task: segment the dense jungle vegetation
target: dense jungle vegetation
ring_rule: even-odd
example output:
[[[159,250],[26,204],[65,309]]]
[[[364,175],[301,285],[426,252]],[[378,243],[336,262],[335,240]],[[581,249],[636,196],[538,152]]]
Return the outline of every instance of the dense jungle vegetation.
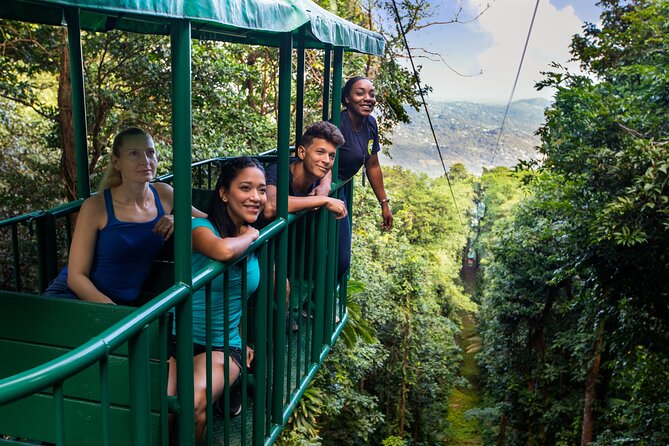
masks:
[[[598,25],[587,24],[572,43],[572,53],[586,74],[569,73],[556,64],[537,87],[557,90],[539,132],[539,158],[512,169],[496,167],[474,177],[461,164],[449,167],[454,200],[445,177],[435,178],[399,168],[383,169],[396,220],[391,232],[380,231],[378,204],[371,190],[356,179],[349,323],[279,441],[291,445],[610,445],[669,445],[669,72],[669,0],[600,0],[604,11]],[[74,197],[72,128],[68,110],[59,107],[69,96],[64,30],[2,21],[0,30],[0,218],[50,207]],[[94,185],[107,161],[111,135],[126,125],[141,125],[157,136],[163,172],[170,171],[168,39],[113,33],[84,35],[90,171]],[[276,52],[272,49],[194,42],[194,159],[259,152],[275,146]],[[386,139],[394,125],[407,120],[406,108],[417,104],[411,77],[398,61],[402,55],[396,27],[386,20],[390,1],[318,1],[345,18],[381,31],[389,44],[384,58],[347,57],[344,75],[363,74],[373,78],[380,95],[379,120]],[[306,122],[320,119],[321,57],[308,52]],[[457,436],[452,402],[457,390],[471,388],[464,375],[480,394],[463,418],[474,427]],[[405,29],[414,30],[429,24],[431,8],[425,1],[402,1]],[[462,370],[461,327],[475,322],[480,337],[471,336],[468,353],[476,355],[480,376]],[[476,277],[471,281],[460,271],[469,257]],[[12,275],[3,269],[0,281]]]

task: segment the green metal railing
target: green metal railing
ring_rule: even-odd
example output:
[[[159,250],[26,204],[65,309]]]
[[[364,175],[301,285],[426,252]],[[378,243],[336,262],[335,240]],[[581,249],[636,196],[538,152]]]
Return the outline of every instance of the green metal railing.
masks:
[[[242,444],[247,444],[246,419],[250,414],[253,419],[252,444],[265,444],[277,438],[346,321],[345,302],[336,303],[334,281],[324,277],[328,270],[334,271],[334,261],[325,248],[327,239],[337,231],[337,222],[324,210],[289,217],[288,221],[280,219],[266,227],[244,256],[232,263],[226,265],[213,261],[193,276],[193,290],[205,287],[210,302],[210,282],[221,273],[227,276],[229,269],[245,262],[249,255],[258,255],[261,265],[261,285],[254,299],[254,330],[249,332],[250,310],[245,304],[242,311],[243,347],[252,342],[256,352],[254,372],[250,374],[244,369],[241,380],[244,405],[239,436]],[[102,433],[109,433],[109,392],[106,375],[108,354],[127,342],[130,346],[131,382],[136,384],[131,390],[135,444],[153,444],[148,433],[150,407],[147,381],[147,341],[144,327],[156,321],[165,319],[169,310],[187,301],[191,289],[185,285],[175,285],[123,320],[66,355],[40,367],[0,381],[0,405],[11,403],[21,397],[52,387],[56,397],[55,426],[65,426],[62,386],[65,380],[97,362],[100,366],[101,406],[103,413]],[[285,297],[277,290],[285,289],[274,281],[278,235],[287,231],[290,235],[287,267],[291,284],[290,314],[297,318],[299,329],[295,332],[285,330]],[[188,409],[162,395],[162,438],[167,438],[167,408],[169,404],[177,414]],[[223,420],[224,444],[231,444],[231,419],[226,415]],[[214,419],[210,405],[209,414],[208,444],[213,444]],[[56,444],[68,444],[64,429],[58,429]],[[253,391],[253,414],[248,413],[248,391]],[[229,404],[230,389],[226,386],[223,396],[225,403]],[[160,333],[161,342],[166,346],[167,334]],[[211,355],[211,342],[208,338],[207,352]],[[208,371],[211,375],[211,360],[209,356]],[[162,352],[161,361],[166,360],[166,353]],[[337,316],[327,320],[327,313]],[[209,319],[208,333],[212,327]]]

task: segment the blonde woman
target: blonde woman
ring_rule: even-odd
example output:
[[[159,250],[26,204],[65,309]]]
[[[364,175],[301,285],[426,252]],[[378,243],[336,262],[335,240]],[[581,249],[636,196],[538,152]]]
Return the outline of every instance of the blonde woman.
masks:
[[[173,190],[169,185],[161,183],[150,183],[156,175],[157,157],[152,136],[140,128],[130,127],[117,134],[113,141],[111,159],[99,193],[85,200],[80,210],[70,249],[68,265],[50,285],[45,294],[49,296],[74,297],[89,301],[127,305],[133,305],[150,270],[153,261],[162,248],[164,241],[173,234],[173,221],[170,215],[173,207]],[[203,216],[201,212],[194,210],[194,215]]]

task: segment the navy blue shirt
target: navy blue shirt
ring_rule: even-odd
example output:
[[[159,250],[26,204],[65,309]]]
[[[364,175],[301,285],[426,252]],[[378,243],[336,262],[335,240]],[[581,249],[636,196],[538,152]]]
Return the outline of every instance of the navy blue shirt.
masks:
[[[320,181],[321,180],[317,180],[309,186],[305,194],[300,194],[296,193],[293,187],[293,175],[291,170],[289,167],[288,174],[289,172],[288,187],[288,194],[291,196],[305,196],[309,194],[313,189],[319,185]],[[265,172],[266,180],[266,184],[269,185],[277,186],[277,163],[269,165]]]
[[[340,129],[345,139],[345,143],[339,147],[339,153],[338,176],[340,180],[347,180],[356,174],[359,170],[369,159],[374,154],[380,151],[380,147],[377,122],[373,116],[369,115],[364,119],[360,133],[354,129],[346,110],[342,110],[340,118]]]

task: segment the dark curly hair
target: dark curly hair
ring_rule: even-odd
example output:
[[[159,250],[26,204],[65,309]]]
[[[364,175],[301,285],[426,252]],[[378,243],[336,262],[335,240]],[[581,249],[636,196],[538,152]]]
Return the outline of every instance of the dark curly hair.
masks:
[[[306,148],[310,146],[314,138],[319,138],[327,141],[336,146],[344,144],[345,140],[340,130],[336,126],[329,122],[325,121],[319,121],[308,126],[299,143]]]

